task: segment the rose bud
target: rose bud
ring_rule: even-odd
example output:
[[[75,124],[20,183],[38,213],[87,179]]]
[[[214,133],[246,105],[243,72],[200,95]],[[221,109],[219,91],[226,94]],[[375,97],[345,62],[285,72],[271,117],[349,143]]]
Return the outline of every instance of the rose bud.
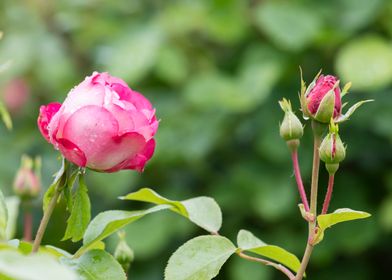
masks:
[[[130,267],[130,266],[134,259],[134,253],[132,249],[130,248],[125,239],[125,232],[123,231],[119,231],[121,232],[118,232],[119,241],[114,253],[115,260],[116,259],[120,264],[126,273],[127,273]]]
[[[299,144],[299,140],[303,135],[303,128],[302,124],[296,115],[293,113],[290,101],[284,98],[279,103],[282,109],[285,113],[284,118],[280,126],[280,135],[287,143],[290,148],[297,148]]]
[[[337,170],[340,162],[344,160],[346,153],[346,149],[338,133],[338,127],[331,119],[331,123],[329,128],[329,132],[322,142],[319,149],[320,159],[325,162],[327,170],[330,174],[334,174]]]
[[[158,128],[158,122],[155,116],[155,110],[147,99],[141,94],[129,88],[123,80],[111,76],[107,73],[99,73],[95,72],[81,83],[70,91],[63,104],[53,103],[41,107],[38,119],[38,126],[44,138],[60,151],[67,160],[81,167],[87,167],[94,170],[105,172],[113,172],[125,169],[132,169],[142,172],[146,163],[152,156],[155,148],[155,142],[153,138]]]
[[[305,87],[305,83],[302,80],[301,97],[301,105],[304,115],[322,123],[329,123],[331,118],[338,118],[341,114],[341,92],[339,86],[339,82],[335,76],[329,75],[324,76],[317,74],[312,83],[311,83],[308,88]]]
[[[40,174],[40,161],[38,157],[34,163],[30,157],[23,155],[21,161],[21,166],[17,172],[14,181],[13,185],[13,189],[16,195],[17,195],[23,199],[31,199],[36,198],[39,194],[41,190]]]

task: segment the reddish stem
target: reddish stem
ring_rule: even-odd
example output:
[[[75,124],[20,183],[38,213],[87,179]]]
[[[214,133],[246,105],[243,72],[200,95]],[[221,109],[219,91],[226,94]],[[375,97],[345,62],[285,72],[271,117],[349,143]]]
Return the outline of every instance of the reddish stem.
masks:
[[[332,195],[334,182],[334,176],[332,173],[329,177],[329,179],[327,191],[323,205],[322,212],[321,214],[326,214],[328,211],[329,206]]]
[[[309,212],[309,206],[305,190],[303,184],[300,169],[298,161],[298,155],[297,150],[293,150],[295,151],[292,151],[292,163],[293,161],[294,172],[298,188],[299,193],[306,212]]]
[[[32,214],[29,210],[25,210],[24,217],[24,240],[29,242],[32,241],[32,234],[33,218]]]

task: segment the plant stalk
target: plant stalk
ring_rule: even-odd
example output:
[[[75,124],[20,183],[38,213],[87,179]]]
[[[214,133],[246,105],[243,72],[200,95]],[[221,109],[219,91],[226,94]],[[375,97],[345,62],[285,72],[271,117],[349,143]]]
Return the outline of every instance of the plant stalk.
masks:
[[[237,255],[244,259],[246,259],[255,262],[261,263],[266,265],[271,266],[279,270],[285,274],[290,280],[294,280],[295,278],[294,274],[287,268],[284,266],[280,264],[274,263],[274,262],[263,259],[250,256],[242,252],[238,252]]]
[[[57,203],[57,201],[61,192],[60,188],[61,184],[57,184],[55,191],[49,203],[47,208],[44,212],[44,214],[39,226],[33,245],[32,253],[33,251],[33,253],[37,252],[41,243],[42,239],[47,227],[49,221],[55,207]]]
[[[32,239],[32,233],[33,221],[33,217],[31,211],[26,209],[24,213],[24,240],[30,242]]]
[[[307,246],[306,247],[304,255],[301,262],[301,265],[294,280],[302,280],[309,261],[311,255],[313,250],[312,240],[313,240],[315,234],[317,211],[317,194],[318,188],[319,170],[320,162],[319,153],[319,149],[321,142],[321,137],[326,125],[324,125],[315,121],[312,121],[312,127],[314,139],[313,159],[312,178],[311,186],[310,205],[310,212],[314,217],[314,219],[308,222],[309,225]]]
[[[298,154],[297,149],[296,149],[292,151],[292,159],[295,177],[297,184],[299,193],[306,212],[309,212],[309,206],[305,189],[304,188],[302,179],[299,165],[298,160]]]
[[[326,214],[328,211],[329,206],[332,195],[334,183],[334,174],[330,174],[329,179],[327,191],[323,205],[322,212],[321,214]]]

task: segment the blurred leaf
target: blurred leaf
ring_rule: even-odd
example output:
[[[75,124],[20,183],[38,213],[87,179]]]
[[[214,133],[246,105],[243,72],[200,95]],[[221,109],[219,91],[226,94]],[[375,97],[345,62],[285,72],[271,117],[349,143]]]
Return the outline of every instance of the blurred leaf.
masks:
[[[7,236],[6,232],[7,230],[8,214],[7,207],[4,196],[1,190],[0,191],[0,241],[5,240],[7,240]]]
[[[352,81],[352,89],[367,90],[372,90],[384,87],[392,82],[392,45],[377,35],[372,36],[366,36],[354,40],[345,45],[339,52],[336,59],[336,69],[344,81]]]
[[[7,207],[8,217],[7,223],[6,234],[7,240],[14,238],[15,233],[18,219],[20,200],[17,196],[10,196],[12,197],[7,197],[5,198],[5,202]]]
[[[91,217],[91,211],[90,200],[88,194],[88,189],[84,181],[83,174],[79,174],[79,185],[76,191],[73,195],[73,203],[71,212],[69,217],[67,221],[67,227],[63,238],[61,239],[64,240],[70,239],[74,242],[81,240],[90,221]]]
[[[162,40],[160,31],[156,27],[148,26],[142,26],[144,27],[131,32],[127,30],[123,36],[110,47],[110,51],[103,58],[103,63],[105,67],[112,75],[120,77],[131,84],[137,82],[143,78],[153,66]]]
[[[230,112],[247,112],[255,107],[263,96],[252,91],[244,92],[238,83],[232,78],[216,72],[212,72],[210,73],[203,73],[195,77],[188,83],[184,93],[187,100],[193,105],[199,109],[204,110],[222,110]]]
[[[254,253],[278,262],[296,272],[297,272],[299,268],[301,263],[297,257],[293,254],[280,247],[272,245],[268,245],[256,237],[250,232],[245,230],[240,230],[238,234],[237,239],[238,247],[243,250]]]
[[[0,253],[0,273],[8,277],[13,280],[54,280],[52,279],[61,280],[76,280],[79,278],[72,271],[61,265],[52,257],[46,254],[39,253],[26,256],[13,251],[2,250]]]
[[[84,235],[83,241],[83,245],[74,255],[79,256],[85,252],[94,247],[95,248],[97,242],[99,242],[118,230],[131,223],[139,219],[148,214],[156,212],[165,209],[170,208],[165,205],[160,205],[146,210],[136,211],[130,211],[112,210],[99,213],[90,223],[87,228]]]
[[[189,64],[186,56],[183,50],[173,45],[164,45],[159,52],[159,53],[155,67],[155,71],[160,79],[172,84],[178,84],[184,81],[188,74],[188,70]]]
[[[311,44],[316,37],[322,26],[321,27],[320,17],[314,12],[316,11],[309,8],[296,2],[283,2],[267,1],[258,5],[254,11],[255,20],[257,27],[266,33],[275,43],[280,48],[294,51],[298,51],[303,49],[307,46]]]
[[[62,164],[60,168],[54,175],[55,178],[54,179],[52,183],[45,193],[43,199],[43,211],[45,212],[50,202],[56,191],[56,189],[61,182],[60,181],[63,175],[65,174],[67,163],[63,157],[62,159]]]
[[[102,280],[113,279],[123,280],[127,279],[127,278],[120,264],[108,253],[102,250],[95,249],[88,252],[77,259],[62,258],[61,262],[77,273],[79,276],[78,280]]]
[[[170,258],[167,266],[165,270],[165,279],[168,280],[208,280],[213,278],[217,275],[222,266],[232,254],[236,251],[236,247],[227,238],[220,236],[200,236],[190,240],[177,249]]]
[[[391,232],[392,230],[392,198],[390,195],[388,198],[384,200],[380,208],[379,213],[379,217],[380,223],[384,230]]]
[[[4,104],[0,101],[0,114],[3,121],[3,122],[7,128],[7,129],[11,130],[12,128],[12,121],[10,116]]]
[[[263,102],[269,95],[281,76],[285,68],[286,63],[285,61],[286,57],[281,53],[269,46],[255,44],[247,48],[239,70],[238,81],[241,92],[245,98],[249,99],[249,103],[253,102],[255,107],[256,106]]]
[[[324,236],[324,232],[326,229],[331,227],[336,224],[343,222],[360,219],[363,219],[371,216],[371,214],[362,211],[358,211],[347,208],[336,209],[333,213],[327,214],[325,214],[317,216],[317,222],[319,227],[319,231],[315,239],[316,244],[322,241]]]
[[[219,205],[212,198],[206,197],[198,197],[182,201],[177,201],[169,200],[161,196],[151,189],[144,188],[136,192],[131,193],[121,198],[122,199],[148,202],[160,205],[167,205],[174,206],[169,209],[187,218],[194,223],[207,231],[215,233],[219,230],[222,224],[222,214]]]

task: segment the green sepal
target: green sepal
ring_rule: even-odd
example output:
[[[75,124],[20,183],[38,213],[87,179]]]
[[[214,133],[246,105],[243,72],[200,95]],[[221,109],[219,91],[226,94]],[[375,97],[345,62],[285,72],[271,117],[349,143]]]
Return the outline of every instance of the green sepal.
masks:
[[[334,88],[327,92],[327,93],[323,98],[320,103],[317,111],[314,117],[313,118],[317,121],[323,123],[329,123],[334,113],[335,99],[335,95]],[[338,84],[337,82],[335,85]]]

